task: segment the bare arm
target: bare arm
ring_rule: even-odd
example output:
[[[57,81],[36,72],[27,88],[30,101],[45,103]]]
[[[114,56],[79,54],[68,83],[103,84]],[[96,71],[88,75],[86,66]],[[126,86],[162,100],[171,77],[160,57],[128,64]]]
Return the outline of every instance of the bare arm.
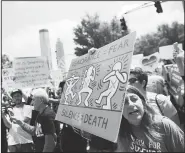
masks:
[[[59,104],[61,102],[57,99],[49,98],[49,103],[55,103]]]
[[[23,130],[27,132],[33,136],[35,135],[35,133],[36,127],[34,126],[32,126],[27,123],[25,123],[31,121],[27,119],[26,118],[25,122],[23,121],[17,119],[13,117],[12,118],[13,122],[16,124],[20,125]]]
[[[28,96],[24,93],[22,91],[23,100],[24,99],[26,103],[28,99]]]
[[[5,115],[3,112],[2,114],[2,118],[6,127],[10,129],[12,126],[12,124],[9,117],[7,116],[9,115]]]

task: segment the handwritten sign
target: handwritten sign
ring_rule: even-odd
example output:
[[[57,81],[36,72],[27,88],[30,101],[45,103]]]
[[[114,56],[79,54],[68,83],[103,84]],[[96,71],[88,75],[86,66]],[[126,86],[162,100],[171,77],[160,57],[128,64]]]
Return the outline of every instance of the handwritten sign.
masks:
[[[159,47],[159,51],[160,55],[159,55],[161,59],[173,59],[173,49],[174,51],[173,45],[167,45],[169,46],[165,46]],[[178,44],[178,46],[181,50],[182,48],[182,44]]]
[[[122,112],[124,104],[125,93],[129,75],[131,62],[134,48],[134,45],[136,37],[136,33],[134,32],[107,45],[99,49],[92,55],[88,54],[72,60],[66,81],[58,110],[56,117],[56,120],[60,121],[80,129],[98,136],[113,142],[116,142],[117,140],[120,124],[122,116]]]
[[[2,84],[3,86],[6,90],[7,91],[11,90],[11,89],[15,88],[16,85],[15,84],[14,79],[13,81],[14,77],[14,73],[13,68],[8,68],[6,69],[2,69],[2,80],[3,80]]]
[[[13,67],[15,74],[15,83],[21,88],[27,88],[32,87],[34,88],[39,87],[43,87],[48,86],[49,82],[48,80],[49,78],[49,70],[47,62],[45,57],[24,57],[22,58],[16,58],[13,63]]]
[[[153,53],[155,54],[152,54],[148,56],[143,57],[141,60],[142,69],[146,71],[153,72],[154,72],[157,67],[158,67],[159,57],[158,53]]]

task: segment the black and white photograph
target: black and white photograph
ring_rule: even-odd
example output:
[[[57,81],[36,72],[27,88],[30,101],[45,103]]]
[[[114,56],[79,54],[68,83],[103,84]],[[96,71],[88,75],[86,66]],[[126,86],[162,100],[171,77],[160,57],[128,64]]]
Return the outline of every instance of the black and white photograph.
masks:
[[[17,1],[1,0],[1,107],[1,152],[79,152],[83,153],[98,152],[185,152],[185,146],[184,142],[185,120],[184,83],[185,79],[184,68],[184,52],[185,48],[184,39],[184,9],[185,1],[168,1],[164,0],[142,1],[58,1]]]

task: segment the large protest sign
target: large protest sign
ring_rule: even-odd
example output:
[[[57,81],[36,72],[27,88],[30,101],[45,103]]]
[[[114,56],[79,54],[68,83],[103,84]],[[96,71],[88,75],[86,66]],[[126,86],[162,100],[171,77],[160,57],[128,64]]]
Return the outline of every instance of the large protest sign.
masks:
[[[8,91],[14,88],[15,88],[14,75],[14,73],[13,68],[9,68],[5,69],[2,69],[2,79],[3,83],[2,81],[3,89],[4,87],[6,91]]]
[[[143,57],[141,60],[141,65],[143,70],[151,72],[154,72],[155,70],[158,66],[159,58],[159,54],[157,53],[153,53],[155,54],[152,54],[148,56]]]
[[[44,87],[48,85],[49,83],[49,81],[48,81],[50,73],[48,65],[45,57],[22,57],[18,58],[15,58],[14,62],[13,63],[13,67],[15,75],[15,82],[19,88],[27,88],[31,87],[33,88],[40,87]]]
[[[173,52],[174,48],[173,45],[167,45],[169,46],[165,46],[159,47],[160,58],[163,59],[168,59],[166,60],[170,59],[173,59]],[[182,44],[178,44],[178,46],[181,50],[182,48]]]
[[[56,120],[60,121],[85,131],[108,140],[113,142],[117,142],[118,133],[122,116],[122,112],[124,104],[125,93],[129,75],[131,62],[134,48],[134,45],[136,37],[136,33],[134,32],[107,45],[99,49],[92,55],[88,54],[72,60],[62,95],[60,103],[56,117]]]

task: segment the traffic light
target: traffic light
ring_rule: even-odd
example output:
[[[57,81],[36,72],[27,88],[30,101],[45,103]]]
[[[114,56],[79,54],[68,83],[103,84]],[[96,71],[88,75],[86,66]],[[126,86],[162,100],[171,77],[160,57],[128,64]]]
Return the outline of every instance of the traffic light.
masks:
[[[157,3],[156,1],[154,5],[157,9],[156,12],[158,13],[162,13],[163,11],[161,4],[160,0],[159,2],[158,0]]]
[[[122,30],[127,30],[127,27],[124,17],[121,19],[120,19]]]

